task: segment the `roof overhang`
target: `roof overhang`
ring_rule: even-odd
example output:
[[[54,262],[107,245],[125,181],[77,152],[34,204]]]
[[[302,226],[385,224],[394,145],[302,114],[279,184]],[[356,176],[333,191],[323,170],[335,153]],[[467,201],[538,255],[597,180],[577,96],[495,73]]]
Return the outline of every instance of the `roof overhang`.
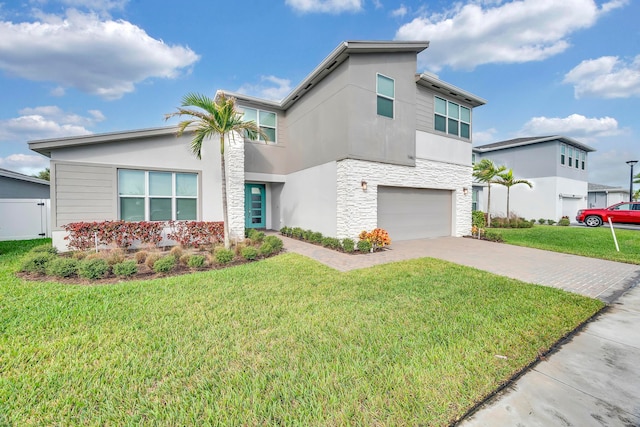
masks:
[[[439,79],[435,76],[427,73],[416,75],[416,82],[417,84],[442,94],[448,98],[453,98],[463,103],[476,107],[486,104],[487,101],[466,91],[451,84],[445,82]]]
[[[50,182],[39,178],[33,177],[12,171],[5,169],[0,169],[0,177],[9,178],[21,181],[29,182],[44,185],[50,186]]]
[[[568,145],[571,145],[587,152],[593,152],[597,150],[572,138],[558,135],[554,135],[533,139],[529,139],[525,141],[515,142],[511,144],[493,147],[489,147],[483,148],[483,146],[478,146],[473,148],[473,151],[477,153],[483,153],[524,146],[556,140],[563,142]]]
[[[50,158],[52,149],[58,149],[63,148],[97,144],[107,142],[121,142],[136,139],[148,138],[166,135],[175,134],[177,130],[177,126],[170,126],[166,127],[151,128],[118,132],[113,132],[61,138],[29,141],[28,144],[30,149]]]
[[[306,93],[314,87],[340,64],[347,60],[350,55],[356,53],[413,53],[417,54],[429,47],[429,41],[346,41],[342,43],[332,52],[287,96],[281,102],[273,101],[268,101],[242,94],[226,91],[222,92],[239,100],[248,102],[253,104],[286,110]]]

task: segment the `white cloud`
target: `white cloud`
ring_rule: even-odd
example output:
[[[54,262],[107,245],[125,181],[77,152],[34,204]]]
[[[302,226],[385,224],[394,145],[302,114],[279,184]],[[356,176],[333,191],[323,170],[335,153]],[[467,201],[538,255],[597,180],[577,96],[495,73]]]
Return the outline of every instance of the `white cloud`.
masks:
[[[596,118],[588,118],[582,115],[577,114],[573,114],[563,118],[534,117],[526,123],[520,133],[527,136],[559,135],[573,137],[583,142],[591,142],[598,138],[612,136],[623,133],[618,127],[618,123],[616,119],[610,117]]]
[[[117,99],[135,89],[135,84],[151,78],[174,78],[180,75],[181,70],[194,64],[200,57],[187,47],[166,45],[163,41],[152,38],[142,29],[126,21],[120,20],[102,20],[94,13],[85,14],[71,9],[64,18],[50,15],[42,15],[39,21],[31,23],[25,22],[15,24],[7,21],[0,22],[0,69],[11,75],[37,81],[52,81],[62,89],[56,89],[57,93],[70,87],[108,99]]]
[[[408,10],[404,4],[401,4],[400,7],[390,12],[391,16],[396,17],[402,18],[403,17],[408,13]]]
[[[363,0],[285,0],[285,3],[296,11],[304,13],[328,13],[337,14],[345,12],[357,12],[363,9]]]
[[[430,70],[437,71],[446,66],[456,69],[472,69],[478,65],[492,63],[519,63],[542,60],[562,52],[570,46],[568,38],[575,31],[592,26],[601,15],[615,8],[624,6],[628,1],[614,0],[599,7],[594,0],[516,0],[507,2],[495,1],[471,1],[465,5],[457,4],[453,9],[442,14],[424,15],[416,18],[398,29],[396,38],[402,40],[430,40],[430,48],[420,55],[420,65]]]
[[[260,76],[260,83],[254,85],[250,84],[244,84],[237,90],[239,93],[269,100],[280,101],[291,92],[291,81],[287,79],[284,79],[273,76]]]
[[[607,56],[583,61],[565,75],[564,83],[569,83],[574,85],[574,91],[576,99],[585,96],[591,96],[605,98],[624,98],[636,96],[640,96],[640,55],[637,55],[631,63],[627,63],[614,56]]]
[[[57,106],[41,106],[33,108],[25,108],[19,111],[20,116],[4,120],[0,120],[0,141],[16,141],[24,143],[29,140],[84,135],[92,133],[88,128],[105,119],[104,115],[99,110],[92,110],[88,111],[89,116],[83,116],[76,114],[65,112]]]
[[[32,175],[48,167],[49,167],[49,159],[43,156],[35,154],[12,154],[6,157],[0,157],[0,168],[6,169],[28,175]]]
[[[483,145],[488,143],[495,142],[495,135],[497,134],[497,130],[495,128],[491,128],[483,131],[474,131],[472,136],[474,145]]]

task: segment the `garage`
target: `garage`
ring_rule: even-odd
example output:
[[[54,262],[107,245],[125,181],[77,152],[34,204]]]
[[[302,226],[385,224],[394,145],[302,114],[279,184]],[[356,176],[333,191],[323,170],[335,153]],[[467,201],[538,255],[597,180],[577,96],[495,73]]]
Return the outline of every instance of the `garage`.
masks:
[[[378,191],[377,208],[377,221],[378,227],[385,229],[389,234],[392,240],[405,240],[448,236],[452,235],[452,191],[444,190],[397,187],[387,187],[379,186]]]

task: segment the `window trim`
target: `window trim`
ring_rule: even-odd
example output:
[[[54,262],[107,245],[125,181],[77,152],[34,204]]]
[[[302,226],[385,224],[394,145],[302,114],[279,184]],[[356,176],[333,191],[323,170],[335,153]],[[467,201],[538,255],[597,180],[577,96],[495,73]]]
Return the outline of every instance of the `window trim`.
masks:
[[[117,196],[117,215],[119,220],[122,220],[122,199],[144,199],[144,217],[141,221],[148,221],[161,222],[170,220],[151,220],[151,199],[171,199],[171,221],[177,221],[177,210],[178,200],[188,199],[189,200],[196,200],[195,219],[187,219],[189,220],[199,220],[200,198],[200,178],[198,172],[168,170],[140,169],[123,167],[116,170]],[[144,194],[120,194],[120,171],[135,171],[144,173]],[[154,195],[150,195],[150,173],[166,173],[171,174],[171,196]],[[195,196],[177,196],[177,175],[191,175],[195,176],[196,182],[196,187]]]
[[[472,108],[461,104],[461,103],[452,101],[439,95],[434,95],[433,106],[434,119],[433,126],[434,131],[447,135],[470,141],[472,134]],[[445,115],[436,111],[436,100],[438,99],[445,102],[446,108]],[[444,118],[445,127],[444,131],[436,129],[436,116]],[[449,104],[455,104],[458,108],[458,118],[451,117],[449,111]],[[449,120],[457,122],[457,133],[450,133]],[[469,110],[469,120],[468,122],[462,119],[462,113],[461,115],[462,108]],[[469,137],[462,136],[462,124],[468,125]]]
[[[391,119],[395,119],[395,79],[392,78],[381,73],[376,73],[376,111],[377,115],[383,117]],[[377,102],[378,98],[383,98],[391,101],[392,105],[392,116],[390,117],[382,114],[378,111]],[[379,87],[380,77],[387,79],[392,81],[393,86],[393,97],[380,93]]]
[[[239,106],[238,109],[242,111],[243,115],[247,109],[254,110],[256,113],[256,118],[255,122],[258,128],[264,128],[273,129],[275,137],[274,140],[265,141],[259,134],[256,140],[252,140],[250,139],[244,134],[245,140],[253,142],[259,142],[267,144],[278,144],[278,112],[268,110],[245,106]],[[274,114],[275,116],[275,126],[266,125],[260,124],[260,112]]]

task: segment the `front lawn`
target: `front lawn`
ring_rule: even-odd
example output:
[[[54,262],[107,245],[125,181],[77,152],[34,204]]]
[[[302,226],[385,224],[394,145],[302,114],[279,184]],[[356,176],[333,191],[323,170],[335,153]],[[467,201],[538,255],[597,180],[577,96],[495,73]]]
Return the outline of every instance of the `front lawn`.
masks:
[[[609,227],[590,228],[584,227],[569,227],[536,225],[527,229],[492,229],[503,235],[505,243],[553,251],[634,264],[640,264],[640,231],[620,229],[614,229],[619,244],[620,252],[616,252],[615,244]]]
[[[294,253],[236,267],[155,280],[91,286],[28,282],[15,277],[20,255],[39,242],[0,243],[0,425],[447,425],[604,306],[601,302],[551,288],[532,285],[434,259],[421,259],[341,273]]]

